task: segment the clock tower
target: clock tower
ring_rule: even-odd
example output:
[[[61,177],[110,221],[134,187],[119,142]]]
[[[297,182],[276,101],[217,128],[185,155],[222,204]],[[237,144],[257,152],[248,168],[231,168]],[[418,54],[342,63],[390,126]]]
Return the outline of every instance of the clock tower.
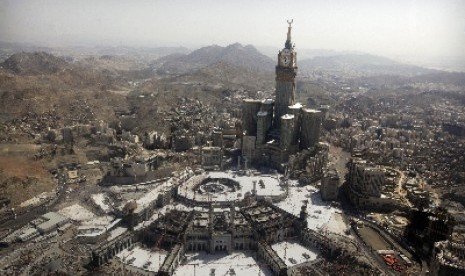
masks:
[[[296,58],[296,53],[292,44],[291,37],[291,33],[293,20],[288,20],[287,23],[289,24],[285,46],[278,54],[278,63],[276,67],[276,91],[274,124],[274,128],[279,129],[280,127],[281,116],[288,113],[288,107],[295,104],[295,91],[296,83],[295,79],[297,71]]]

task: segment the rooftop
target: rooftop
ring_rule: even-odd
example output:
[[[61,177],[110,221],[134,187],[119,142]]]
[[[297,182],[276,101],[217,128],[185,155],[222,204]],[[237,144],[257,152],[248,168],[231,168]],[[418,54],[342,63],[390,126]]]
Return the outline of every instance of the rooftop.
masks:
[[[295,103],[295,104],[288,107],[291,109],[299,109],[303,107],[304,106],[300,103]]]
[[[307,108],[302,108],[302,111],[306,113],[321,113],[321,111],[319,110]]]
[[[285,261],[285,263],[288,267],[300,264],[306,262],[311,261],[316,259],[318,254],[314,251],[310,250],[296,242],[290,241],[292,242],[283,241],[285,242],[281,242],[271,245],[272,249],[277,253],[279,257]]]
[[[244,99],[243,102],[248,103],[261,103],[261,101],[256,99],[252,99],[248,98],[249,99]]]
[[[198,252],[194,253],[186,253],[186,262],[182,264],[178,267],[173,275],[175,276],[188,275],[194,275],[193,269],[197,275],[262,275],[269,276],[273,275],[267,266],[256,260],[253,257],[249,252],[234,252],[228,255],[226,254],[223,255],[219,253],[214,255],[208,254],[204,252]]]
[[[274,103],[274,100],[272,99],[268,99],[270,98],[263,100],[262,103],[265,104],[270,104]]]
[[[285,119],[294,119],[294,115],[290,114],[285,114],[280,118]]]

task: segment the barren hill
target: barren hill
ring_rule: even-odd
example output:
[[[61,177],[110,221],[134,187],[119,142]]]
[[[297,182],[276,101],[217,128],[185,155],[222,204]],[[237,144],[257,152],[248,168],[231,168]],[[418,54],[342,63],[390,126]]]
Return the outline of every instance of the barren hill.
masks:
[[[44,52],[40,52],[30,53],[21,52],[21,53],[14,54],[2,63],[1,62],[1,67],[13,73],[23,75],[28,75],[49,74],[56,73],[65,69],[69,67],[69,65],[63,58],[52,55]]]
[[[274,76],[272,73],[261,71],[253,71],[249,69],[223,61],[222,61],[209,65],[190,73],[178,77],[178,80],[194,82],[201,82],[213,85],[220,85],[222,88],[233,89],[245,88],[251,90],[265,90],[273,88],[274,80]]]
[[[111,75],[100,70],[68,63],[63,58],[42,52],[38,53],[22,53],[11,55],[2,65],[4,69],[0,69],[0,121],[18,119],[24,116],[37,116],[46,113],[57,117],[46,123],[53,127],[60,125],[92,119],[112,119],[114,105],[119,105],[123,101],[118,96],[107,91],[122,89],[128,84],[117,75]]]

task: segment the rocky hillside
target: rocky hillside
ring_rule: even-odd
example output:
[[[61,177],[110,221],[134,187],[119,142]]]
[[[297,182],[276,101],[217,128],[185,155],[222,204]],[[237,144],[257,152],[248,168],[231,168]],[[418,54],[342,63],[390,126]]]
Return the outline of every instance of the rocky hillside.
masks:
[[[176,81],[181,82],[199,83],[219,88],[227,89],[269,90],[274,88],[274,76],[271,72],[255,71],[250,71],[242,67],[226,62],[223,61],[208,65],[200,69],[175,77]]]
[[[63,58],[40,52],[14,54],[3,63],[0,72],[0,122],[34,116],[42,116],[42,114],[53,114],[53,120],[43,121],[51,126],[67,124],[74,122],[83,122],[94,119],[112,119],[114,115],[113,109],[117,106],[124,104],[123,97],[111,92],[129,88],[127,81],[117,75],[107,74],[102,70],[84,67],[66,62]]]
[[[105,75],[123,79],[128,81],[135,80],[146,79],[154,76],[153,70],[150,65],[151,61],[149,60],[142,60],[131,56],[113,55],[105,55],[101,56],[92,56],[81,59],[72,64],[84,69],[86,68],[91,69],[95,72],[99,72]]]

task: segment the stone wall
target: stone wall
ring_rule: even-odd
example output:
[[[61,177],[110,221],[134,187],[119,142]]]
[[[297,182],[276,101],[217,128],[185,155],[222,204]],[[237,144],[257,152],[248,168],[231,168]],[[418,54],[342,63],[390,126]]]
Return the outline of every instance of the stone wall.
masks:
[[[174,246],[169,253],[165,259],[160,269],[157,274],[159,276],[169,276],[173,275],[174,271],[178,267],[180,263],[182,258],[184,258],[185,252],[185,248],[184,244],[179,243]]]
[[[107,262],[117,254],[123,250],[131,246],[134,241],[134,236],[130,233],[126,233],[117,238],[96,248],[92,252],[92,264],[95,266],[99,266]]]
[[[273,272],[273,275],[280,276],[288,275],[287,274],[287,266],[285,263],[272,248],[268,243],[264,242],[258,242],[257,249],[258,256],[264,260]]]

